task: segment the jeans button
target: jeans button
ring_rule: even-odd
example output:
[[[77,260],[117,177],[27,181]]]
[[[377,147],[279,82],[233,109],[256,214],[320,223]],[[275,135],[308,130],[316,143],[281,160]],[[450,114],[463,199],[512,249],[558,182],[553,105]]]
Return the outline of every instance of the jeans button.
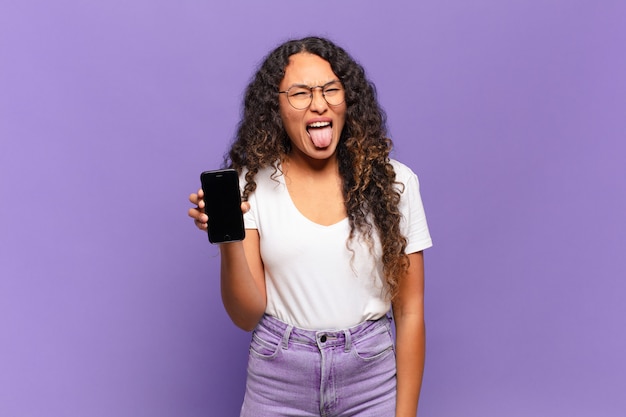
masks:
[[[327,337],[326,335],[322,335],[320,338],[320,340],[323,344],[324,343],[327,341]]]

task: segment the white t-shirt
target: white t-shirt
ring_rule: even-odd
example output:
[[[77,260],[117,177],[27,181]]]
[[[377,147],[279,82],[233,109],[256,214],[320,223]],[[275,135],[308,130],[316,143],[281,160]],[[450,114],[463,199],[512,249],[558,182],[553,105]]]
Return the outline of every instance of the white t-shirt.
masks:
[[[274,168],[270,167],[259,171],[255,177],[257,188],[249,197],[250,209],[244,216],[246,229],[258,229],[260,237],[260,249],[265,271],[267,298],[266,314],[303,329],[326,330],[349,328],[364,321],[380,318],[390,310],[390,303],[384,296],[380,241],[376,235],[373,256],[369,246],[357,236],[348,242],[350,226],[347,218],[327,227],[313,222],[300,213],[291,199],[284,181],[284,176],[279,172],[271,179]],[[396,181],[405,185],[399,208],[402,214],[401,231],[408,241],[406,253],[417,252],[432,246],[420,195],[418,177],[406,166],[392,159],[392,164],[396,173]],[[242,175],[240,181],[242,188],[246,181]]]

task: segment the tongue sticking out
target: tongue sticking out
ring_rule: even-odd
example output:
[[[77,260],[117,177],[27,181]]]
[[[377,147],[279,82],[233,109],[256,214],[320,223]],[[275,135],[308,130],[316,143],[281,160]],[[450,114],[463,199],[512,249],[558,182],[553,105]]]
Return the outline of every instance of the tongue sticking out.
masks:
[[[324,148],[329,146],[331,142],[332,138],[332,127],[330,126],[320,128],[309,128],[308,132],[314,145],[319,148]]]

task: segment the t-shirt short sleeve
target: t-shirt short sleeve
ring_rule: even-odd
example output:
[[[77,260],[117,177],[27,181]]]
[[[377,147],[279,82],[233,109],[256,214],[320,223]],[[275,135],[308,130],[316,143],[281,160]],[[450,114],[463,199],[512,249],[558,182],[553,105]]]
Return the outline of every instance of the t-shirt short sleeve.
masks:
[[[427,223],[423,204],[421,198],[419,180],[416,174],[407,166],[397,161],[392,160],[392,164],[396,173],[396,180],[401,183],[400,187],[401,195],[400,210],[402,214],[401,227],[402,234],[407,238],[407,246],[405,252],[408,254],[421,251],[432,246],[432,242]]]
[[[256,197],[254,192],[248,197],[248,201],[250,208],[243,216],[245,229],[258,229],[257,216],[257,211]],[[239,181],[241,193],[243,193],[244,188],[246,183],[245,176],[245,170],[240,176]]]

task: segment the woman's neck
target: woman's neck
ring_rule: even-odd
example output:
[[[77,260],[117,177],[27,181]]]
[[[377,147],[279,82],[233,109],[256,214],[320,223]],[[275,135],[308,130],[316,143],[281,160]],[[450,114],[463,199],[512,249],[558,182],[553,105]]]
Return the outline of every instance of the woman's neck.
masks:
[[[319,159],[310,158],[299,153],[292,151],[284,157],[281,163],[284,171],[298,172],[300,175],[311,176],[318,176],[337,175],[338,171],[338,161],[335,153],[331,158]]]

